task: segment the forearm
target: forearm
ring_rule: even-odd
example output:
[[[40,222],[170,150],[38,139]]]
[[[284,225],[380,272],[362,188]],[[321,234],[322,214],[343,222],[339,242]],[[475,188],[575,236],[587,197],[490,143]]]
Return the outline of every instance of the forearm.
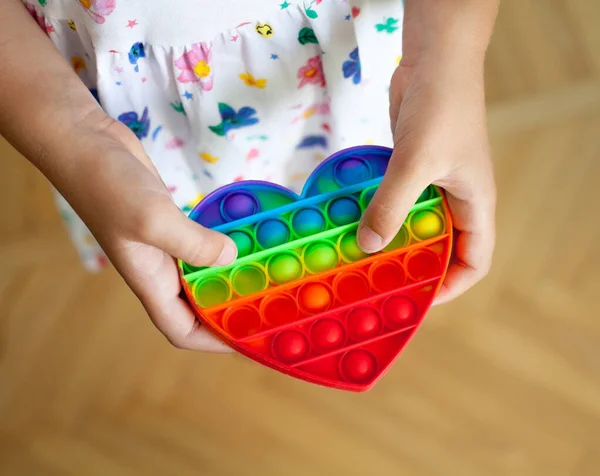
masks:
[[[0,133],[52,181],[58,180],[77,164],[72,159],[85,135],[84,128],[92,115],[97,122],[103,113],[96,101],[65,60],[55,48],[18,0],[3,0],[0,4]]]
[[[406,0],[403,41],[403,59],[405,63],[415,64],[421,59],[431,57],[436,61],[443,58],[456,58],[468,61],[483,61],[491,37],[498,8],[499,0]]]

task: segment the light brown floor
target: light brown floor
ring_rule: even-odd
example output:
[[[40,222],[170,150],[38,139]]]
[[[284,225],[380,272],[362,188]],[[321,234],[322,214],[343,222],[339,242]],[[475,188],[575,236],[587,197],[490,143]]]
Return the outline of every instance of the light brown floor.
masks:
[[[384,380],[370,393],[358,395],[335,392],[294,381],[237,357],[210,356],[176,351],[152,328],[137,302],[112,270],[93,277],[82,272],[52,205],[50,194],[38,172],[0,143],[0,473],[4,475],[345,475],[462,475],[590,476],[600,474],[600,246],[599,194],[600,151],[600,3],[596,0],[505,0],[488,60],[489,117],[499,185],[498,246],[494,269],[486,281],[455,303],[433,310],[425,325]]]

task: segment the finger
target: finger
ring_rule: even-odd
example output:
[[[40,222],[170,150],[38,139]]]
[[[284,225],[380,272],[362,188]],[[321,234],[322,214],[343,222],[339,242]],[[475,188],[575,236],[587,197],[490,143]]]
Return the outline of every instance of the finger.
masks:
[[[169,296],[169,298],[163,301],[155,300],[147,302],[147,311],[152,321],[155,325],[165,336],[171,344],[180,349],[201,351],[215,353],[230,353],[234,351],[217,339],[206,327],[202,326],[188,305],[182,298]]]
[[[169,296],[166,300],[151,299],[145,303],[145,307],[153,323],[173,346],[181,349],[201,351],[215,353],[229,353],[233,351],[214,336],[206,327],[202,326],[188,305],[182,298]]]
[[[435,299],[433,305],[440,305],[451,301],[458,297],[483,279],[489,270],[489,266],[485,264],[485,259],[476,257],[472,258],[469,256],[474,250],[483,249],[488,246],[484,236],[466,232],[458,232],[456,239],[455,254],[452,259],[443,283]]]
[[[217,353],[227,353],[233,351],[214,337],[205,327],[202,327],[187,302],[180,297],[181,286],[174,260],[169,256],[163,253],[163,260],[153,276],[149,276],[141,295],[143,304],[153,323],[165,336],[170,343],[179,349],[194,350]]]
[[[115,264],[127,283],[142,303],[153,323],[172,345],[181,349],[196,350],[219,353],[231,352],[231,350],[217,339],[204,327],[200,324],[186,300],[181,297],[181,284],[175,261],[171,256],[161,250],[145,244],[131,243],[117,249],[114,254]]]
[[[220,233],[207,229],[185,216],[171,201],[167,199],[158,204],[144,217],[140,220],[140,232],[143,242],[162,250],[170,255],[194,266],[226,266],[232,264],[237,257],[237,248],[232,239]]]
[[[428,174],[424,167],[416,168],[412,165],[413,161],[404,160],[396,148],[389,163],[387,171],[364,214],[358,229],[357,240],[360,248],[367,253],[373,253],[379,251],[392,241],[407,217],[409,212],[428,185]]]
[[[453,219],[454,235],[454,250],[446,277],[434,304],[436,305],[448,302],[459,296],[483,279],[490,270],[495,246],[495,206],[496,202],[495,187],[493,180],[489,175],[480,174],[479,182],[464,180],[451,179],[445,185],[449,207]],[[477,183],[475,190],[468,191],[471,187],[468,182]]]

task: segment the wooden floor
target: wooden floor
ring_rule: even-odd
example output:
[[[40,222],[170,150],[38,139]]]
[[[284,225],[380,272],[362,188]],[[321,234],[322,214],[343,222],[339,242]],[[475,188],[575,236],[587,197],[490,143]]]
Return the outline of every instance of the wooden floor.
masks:
[[[0,150],[0,475],[178,475],[305,475],[594,476],[600,474],[600,229],[598,184],[600,179],[600,4],[597,0],[504,0],[488,61],[489,120],[499,183],[498,246],[493,272],[481,285],[450,305],[433,310],[422,329],[387,376],[369,394],[347,394],[310,386],[276,374],[237,356],[212,356],[173,350],[152,326],[137,302],[113,270],[89,276],[80,267],[51,202],[49,190],[38,173],[3,143]]]

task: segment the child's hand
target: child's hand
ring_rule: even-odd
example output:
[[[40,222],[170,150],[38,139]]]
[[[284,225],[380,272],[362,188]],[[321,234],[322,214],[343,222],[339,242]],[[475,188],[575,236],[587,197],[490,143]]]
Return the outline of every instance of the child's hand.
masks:
[[[444,25],[454,23],[451,15],[437,23],[434,10],[423,11],[426,5],[434,6],[440,2],[407,2],[405,30],[405,54],[391,81],[390,96],[390,113],[395,146],[393,155],[385,176],[365,213],[358,236],[360,246],[367,252],[378,251],[388,244],[396,234],[423,190],[432,183],[446,190],[455,228],[455,247],[450,268],[436,303],[447,302],[460,295],[484,277],[490,268],[495,240],[495,213],[496,193],[487,134],[483,77],[483,52],[487,45],[485,36],[476,54],[460,54],[467,41],[449,41],[457,32],[443,32]],[[474,30],[465,29],[464,37],[473,34]],[[460,31],[460,22],[458,17],[454,25]],[[493,5],[488,0],[488,11]]]
[[[229,350],[200,325],[188,305],[180,295],[181,286],[174,256],[196,266],[226,265],[236,260],[237,250],[232,240],[221,234],[204,228],[189,219],[177,208],[137,138],[121,123],[106,119],[106,123],[95,129],[101,129],[87,138],[86,150],[82,151],[87,157],[79,157],[80,166],[61,191],[90,229],[118,271],[141,301],[153,322],[174,346],[186,349],[220,352]]]
[[[232,240],[221,234],[203,228],[189,219],[177,208],[135,135],[124,125],[106,117],[93,97],[18,0],[2,0],[0,7],[0,132],[40,170],[69,202],[88,226],[119,272],[143,304],[154,323],[173,345],[180,348],[220,352],[228,350],[201,326],[180,294],[181,288],[174,255],[196,266],[227,265],[236,258],[237,250]]]

